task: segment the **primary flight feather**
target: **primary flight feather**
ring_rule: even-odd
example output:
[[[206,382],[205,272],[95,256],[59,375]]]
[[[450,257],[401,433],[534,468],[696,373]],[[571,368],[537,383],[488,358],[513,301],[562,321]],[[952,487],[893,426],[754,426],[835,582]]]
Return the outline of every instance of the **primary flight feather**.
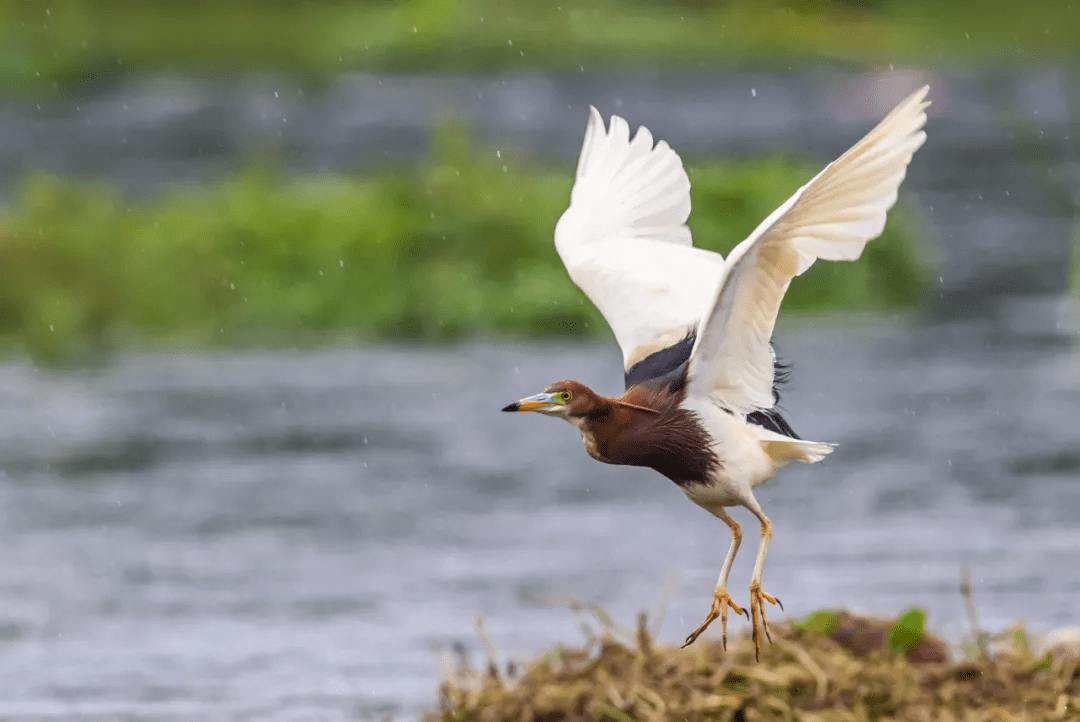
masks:
[[[924,143],[928,86],[906,98],[876,127],[773,212],[724,259],[718,253],[694,247],[686,222],[690,212],[690,182],[677,153],[642,127],[631,137],[627,121],[614,115],[606,129],[596,108],[591,108],[569,206],[555,228],[555,246],[572,279],[596,305],[612,329],[623,354],[626,391],[619,399],[600,396],[576,381],[563,381],[507,407],[505,411],[536,411],[565,418],[579,428],[587,451],[602,462],[652,467],[675,481],[690,499],[730,525],[733,535],[706,621],[686,639],[691,644],[715,618],[721,617],[725,642],[728,607],[743,613],[727,592],[727,578],[741,539],[741,527],[725,510],[731,506],[746,506],[761,522],[761,539],[751,581],[749,610],[756,645],[760,646],[760,628],[768,634],[764,603],[779,603],[761,590],[761,575],[773,528],[752,492],[790,461],[817,462],[832,450],[832,444],[802,440],[775,409],[776,361],[770,338],[787,285],[817,260],[858,260],[866,243],[880,235],[914,152]]]

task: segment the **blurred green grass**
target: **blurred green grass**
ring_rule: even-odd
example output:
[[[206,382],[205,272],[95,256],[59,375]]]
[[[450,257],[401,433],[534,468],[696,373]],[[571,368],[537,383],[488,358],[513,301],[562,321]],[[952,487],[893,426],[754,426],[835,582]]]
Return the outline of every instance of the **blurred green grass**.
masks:
[[[369,0],[345,3],[335,0],[145,0],[51,0],[47,2],[0,0],[0,80],[9,88],[75,87],[119,73],[172,72],[206,75],[280,71],[323,80],[354,70],[477,72],[534,69],[574,71],[607,68],[765,66],[779,69],[811,61],[885,65],[890,63],[1012,65],[1080,58],[1080,3],[1058,0],[1035,3],[917,0],[678,0],[663,3],[640,0],[516,0]]]
[[[574,167],[552,168],[513,153],[473,149],[463,131],[442,129],[431,161],[415,167],[378,169],[362,176],[330,176],[290,179],[268,164],[254,164],[218,186],[178,187],[148,202],[133,204],[106,183],[35,175],[25,178],[12,202],[0,211],[0,347],[44,360],[79,360],[114,349],[264,345],[304,346],[372,339],[454,339],[478,335],[608,334],[606,323],[567,277],[553,246],[552,229],[567,204]],[[910,306],[920,299],[925,274],[916,252],[916,231],[902,208],[892,213],[884,237],[870,244],[859,263],[820,263],[792,285],[784,310],[821,311],[834,308],[885,309]],[[724,163],[690,164],[694,210],[690,222],[697,244],[725,252],[820,168],[791,158]]]

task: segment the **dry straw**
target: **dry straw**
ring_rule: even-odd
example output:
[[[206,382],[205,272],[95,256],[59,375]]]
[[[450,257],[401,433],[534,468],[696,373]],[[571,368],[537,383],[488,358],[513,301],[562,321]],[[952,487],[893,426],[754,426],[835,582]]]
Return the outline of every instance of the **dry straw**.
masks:
[[[469,663],[459,648],[456,659],[446,656],[438,710],[428,714],[425,722],[474,722],[612,720],[688,720],[826,722],[894,721],[899,722],[1037,722],[1045,720],[1080,720],[1080,655],[1068,645],[1038,657],[1031,650],[1021,627],[995,638],[980,634],[962,661],[949,661],[946,645],[928,632],[902,653],[890,639],[889,630],[894,621],[834,613],[827,628],[812,630],[797,624],[773,625],[773,644],[763,646],[760,663],[755,663],[753,645],[747,637],[737,638],[726,653],[718,641],[703,639],[686,650],[655,643],[642,615],[636,630],[618,630],[604,614],[588,609],[599,628],[586,624],[587,642],[578,648],[559,647],[523,668],[500,663],[480,626],[486,659],[480,667]]]

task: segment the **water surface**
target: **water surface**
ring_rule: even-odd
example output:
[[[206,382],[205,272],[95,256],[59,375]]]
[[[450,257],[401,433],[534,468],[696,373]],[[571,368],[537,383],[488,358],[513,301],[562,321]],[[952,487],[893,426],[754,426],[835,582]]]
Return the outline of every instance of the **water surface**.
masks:
[[[405,348],[311,352],[126,357],[99,371],[44,373],[18,362],[0,368],[0,644],[0,715],[10,719],[331,719],[392,713],[408,718],[434,701],[437,676],[432,646],[461,641],[476,653],[472,616],[481,613],[499,651],[527,654],[579,636],[566,599],[594,601],[629,623],[640,608],[656,608],[678,579],[666,616],[653,620],[663,641],[678,641],[703,617],[728,541],[728,530],[653,471],[600,465],[587,456],[574,429],[557,419],[498,413],[501,405],[569,375],[609,393],[619,390],[619,360],[614,347],[482,344],[438,350]],[[1080,363],[1070,342],[1020,339],[974,326],[833,323],[784,330],[777,343],[797,367],[783,404],[801,435],[840,443],[824,464],[784,469],[757,496],[776,527],[764,582],[794,617],[826,605],[889,613],[922,604],[935,628],[955,640],[965,631],[957,575],[969,564],[984,625],[999,628],[1021,617],[1038,629],[1077,623],[1080,575]],[[753,516],[735,510],[749,533],[731,578],[736,599],[745,598],[755,541]]]

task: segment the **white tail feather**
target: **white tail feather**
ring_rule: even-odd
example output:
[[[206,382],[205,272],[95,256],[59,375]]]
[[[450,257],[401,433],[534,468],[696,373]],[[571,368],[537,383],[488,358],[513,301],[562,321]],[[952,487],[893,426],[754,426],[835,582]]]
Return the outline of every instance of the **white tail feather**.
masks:
[[[779,467],[794,461],[806,463],[815,463],[820,461],[835,448],[835,444],[791,439],[771,437],[760,441],[762,448]]]

